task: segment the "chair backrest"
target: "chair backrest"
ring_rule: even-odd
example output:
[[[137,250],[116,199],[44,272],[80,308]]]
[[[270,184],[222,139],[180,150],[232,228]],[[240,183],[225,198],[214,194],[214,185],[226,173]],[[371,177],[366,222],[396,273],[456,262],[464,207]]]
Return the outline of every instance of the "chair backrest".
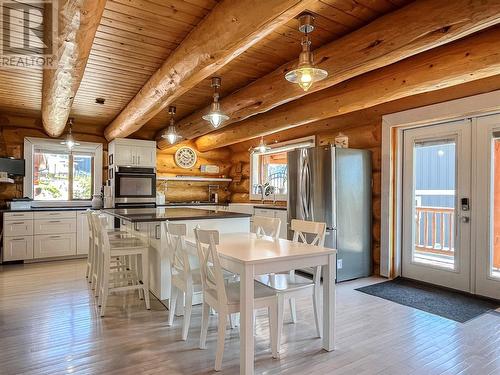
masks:
[[[308,243],[308,244],[321,247],[324,246],[326,231],[326,223],[298,220],[294,218],[291,222],[291,228],[294,232],[292,241],[297,242]],[[318,288],[320,284],[321,270],[321,266],[317,266],[313,268],[313,281]],[[310,240],[308,242],[308,236]]]
[[[293,219],[291,222],[291,228],[294,232],[292,241],[306,243],[317,246],[324,246],[326,231],[326,223],[322,223],[318,222],[308,221]],[[308,242],[308,237],[313,239]]]
[[[253,232],[258,235],[262,235],[269,236],[274,238],[278,238],[280,233],[281,221],[279,218],[273,218],[262,216],[253,216]]]
[[[227,297],[223,275],[223,273],[217,250],[217,246],[219,243],[219,232],[216,230],[203,230],[195,227],[194,231],[195,235],[200,266],[202,286],[204,290],[212,289],[216,291],[218,302],[220,304],[227,304]]]
[[[164,229],[166,234],[166,238],[168,257],[172,274],[178,274],[183,273],[188,274],[191,270],[188,254],[186,250],[185,237],[187,233],[187,228],[186,224],[182,224],[163,222]]]
[[[97,212],[92,212],[91,217],[93,223],[93,227],[95,231],[95,236],[97,240],[98,250],[102,251],[104,255],[108,255],[109,257],[110,251],[110,244],[109,237],[108,233],[106,229],[107,224],[107,220],[105,216],[100,214]]]

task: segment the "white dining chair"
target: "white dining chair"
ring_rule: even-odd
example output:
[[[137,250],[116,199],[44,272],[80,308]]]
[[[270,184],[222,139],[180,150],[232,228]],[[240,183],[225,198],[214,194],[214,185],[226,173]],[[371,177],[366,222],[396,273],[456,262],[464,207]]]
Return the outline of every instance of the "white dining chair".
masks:
[[[96,220],[94,217],[94,225],[97,231],[98,240],[99,274],[98,279],[100,315],[102,318],[105,314],[107,299],[110,293],[133,290],[141,290],[144,298],[147,310],[150,310],[149,287],[149,262],[148,258],[149,246],[139,238],[135,237],[110,240],[110,237],[105,227],[106,219],[103,215],[99,215]],[[111,258],[123,258],[127,259],[134,258],[136,267],[130,267],[127,265],[112,265]]]
[[[168,320],[168,325],[171,326],[175,315],[176,307],[178,300],[184,300],[184,313],[182,333],[182,340],[186,340],[188,335],[192,311],[192,303],[194,292],[202,290],[200,270],[192,268],[190,264],[189,255],[186,248],[185,238],[187,230],[186,224],[180,224],[163,222],[164,230],[166,234],[169,264],[171,272],[171,285],[170,310]],[[184,298],[180,295],[179,292],[183,292]]]
[[[274,218],[262,216],[254,216],[253,219],[252,232],[258,235],[268,236],[272,237],[276,239],[279,238],[280,231],[281,225],[281,220],[278,218]]]
[[[312,296],[315,322],[318,337],[322,336],[319,301],[321,270],[321,266],[318,266],[313,269],[313,282],[296,280],[295,271],[285,274],[271,274],[258,276],[255,280],[275,290],[277,294],[278,304],[278,317],[277,338],[278,354],[280,350],[282,332],[284,317],[284,308],[286,300],[296,299],[302,297]],[[291,228],[294,233],[292,242],[300,242],[322,247],[324,244],[326,232],[326,224],[317,222],[298,220],[291,220]],[[292,312],[292,321],[294,318],[294,314],[293,310],[296,306],[291,306]]]
[[[219,242],[219,232],[215,230],[208,230],[194,229],[198,252],[203,290],[202,325],[200,339],[200,349],[206,349],[206,341],[208,329],[209,315],[210,308],[214,309],[218,315],[218,333],[215,369],[217,371],[221,371],[227,321],[229,314],[240,312],[240,285],[239,281],[228,283],[224,281],[223,273],[217,249]],[[270,338],[273,358],[277,357],[277,301],[275,292],[270,288],[256,282],[255,281],[254,302],[255,309],[268,308],[268,312],[270,332]]]

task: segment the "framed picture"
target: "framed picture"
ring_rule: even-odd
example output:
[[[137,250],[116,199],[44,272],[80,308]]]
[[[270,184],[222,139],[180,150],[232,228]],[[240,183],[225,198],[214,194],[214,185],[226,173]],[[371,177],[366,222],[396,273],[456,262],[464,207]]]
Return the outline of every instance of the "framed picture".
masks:
[[[112,166],[113,164],[113,154],[110,154],[108,158],[110,160],[108,160],[109,162],[109,166]]]
[[[113,168],[109,168],[108,171],[108,178],[109,180],[113,179]]]

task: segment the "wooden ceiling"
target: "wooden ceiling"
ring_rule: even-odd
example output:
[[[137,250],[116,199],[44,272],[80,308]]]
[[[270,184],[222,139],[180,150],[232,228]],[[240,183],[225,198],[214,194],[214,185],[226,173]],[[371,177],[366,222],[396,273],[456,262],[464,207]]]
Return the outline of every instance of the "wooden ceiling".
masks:
[[[120,112],[189,33],[217,4],[217,0],[108,0],[96,33],[83,78],[73,103],[71,115],[78,122],[91,124],[103,130]],[[243,87],[298,56],[301,36],[297,29],[297,21],[292,19],[218,71],[222,79],[222,97]],[[407,4],[412,0],[320,0],[308,9],[316,15],[316,29],[312,37],[314,48],[341,37],[383,15]],[[1,69],[0,70],[0,112],[36,117],[40,117],[43,73],[43,69]],[[212,91],[209,78],[204,80],[175,102],[178,120],[210,103]],[[131,137],[154,139],[156,132],[165,126],[168,114],[164,110]],[[96,98],[105,98],[105,104],[96,104]]]
[[[75,118],[76,123],[94,127],[97,134],[104,134],[104,129],[116,119],[153,76],[176,51],[182,51],[183,43],[222,6],[217,3],[231,4],[231,0],[107,0],[93,40],[84,74],[71,107],[71,116]],[[369,53],[382,44],[378,54],[383,56],[386,49],[394,54],[399,52],[389,50],[397,36],[379,36],[385,30],[383,20],[395,13],[407,12],[400,20],[403,24],[414,4],[426,3],[427,8],[440,7],[442,15],[451,3],[426,0],[288,0],[279,0],[292,10],[295,4],[307,4],[307,10],[315,15],[315,30],[312,36],[313,50],[326,45],[332,45],[353,35],[366,32],[366,60],[371,61]],[[242,52],[240,51],[222,64],[216,74],[222,78],[221,96],[223,100],[251,84],[296,60],[300,51],[301,35],[297,29],[297,21],[292,15]],[[426,51],[479,31],[500,22],[500,5],[494,0],[475,2],[457,0],[457,7],[465,8],[469,5],[472,10],[470,18],[462,16],[469,9],[463,10],[456,21],[450,16],[444,25],[426,14],[416,14],[411,17],[424,23],[428,30],[410,40],[415,45],[413,53],[403,53],[401,59],[387,60],[386,65]],[[42,83],[45,75],[42,69],[14,69],[0,68],[0,112],[40,119],[42,110]],[[178,121],[195,116],[212,101],[212,91],[209,77],[199,80],[175,100]],[[165,109],[156,114],[136,132],[128,135],[133,138],[154,139],[159,131],[166,127],[168,114]],[[259,119],[256,111],[249,119],[229,125],[228,131],[240,124],[251,124]],[[351,78],[382,66],[374,64],[372,68],[347,77]],[[405,52],[406,40],[399,38],[399,48]],[[358,44],[356,53],[361,56],[365,47]],[[367,24],[377,24],[379,28],[366,29]],[[404,28],[392,27],[400,34],[405,33]],[[486,15],[481,18],[481,10],[489,7]],[[249,4],[263,4],[256,0],[247,0]],[[241,21],[228,16],[228,23]],[[487,63],[497,64],[494,55]],[[341,84],[348,91],[349,80]],[[354,43],[346,41],[343,48],[347,48]],[[96,98],[104,98],[104,104],[97,103]],[[488,75],[494,75],[496,71],[488,71]],[[305,97],[314,99],[314,93]],[[274,110],[267,108],[268,114]],[[327,86],[319,92],[328,90]]]

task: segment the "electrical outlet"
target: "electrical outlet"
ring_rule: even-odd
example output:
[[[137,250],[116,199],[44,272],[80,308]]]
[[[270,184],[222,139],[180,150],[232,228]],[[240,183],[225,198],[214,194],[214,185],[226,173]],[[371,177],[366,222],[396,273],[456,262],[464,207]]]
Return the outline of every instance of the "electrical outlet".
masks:
[[[338,259],[337,262],[337,269],[342,269],[343,265],[342,263],[342,259]]]

